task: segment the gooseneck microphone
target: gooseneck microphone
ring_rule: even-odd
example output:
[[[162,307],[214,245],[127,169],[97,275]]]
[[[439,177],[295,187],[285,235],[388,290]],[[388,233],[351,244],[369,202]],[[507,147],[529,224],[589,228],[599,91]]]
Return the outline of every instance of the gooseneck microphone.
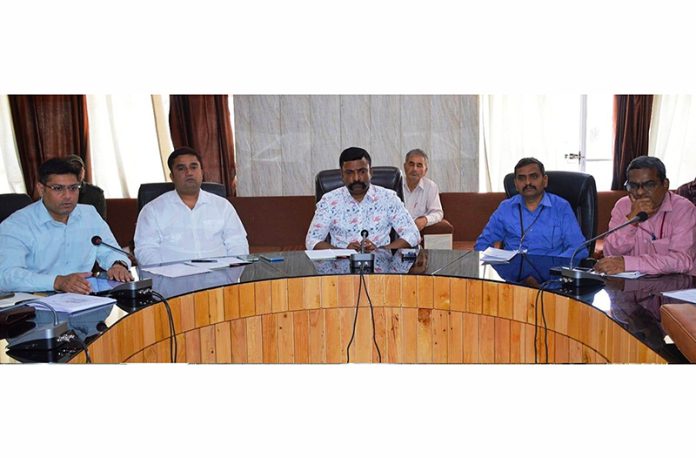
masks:
[[[365,243],[369,234],[367,230],[363,229],[360,234],[362,238],[360,244],[360,253],[364,253]]]
[[[113,250],[123,254],[127,257],[129,257],[129,253],[119,248],[113,246],[103,241],[101,237],[97,235],[96,235],[91,238],[91,243],[96,246],[98,246],[102,245],[107,247]]]
[[[360,252],[351,255],[351,270],[356,273],[370,273],[374,271],[374,253],[365,253],[365,243],[369,234],[369,232],[364,228],[361,232],[362,239],[360,243]]]
[[[617,226],[603,233],[584,242],[577,247],[572,254],[569,266],[560,268],[561,274],[566,282],[574,282],[576,286],[583,286],[583,283],[590,284],[596,284],[599,282],[603,283],[603,278],[598,274],[588,272],[574,267],[574,258],[580,249],[592,242],[596,240],[619,230],[629,225],[645,221],[648,219],[648,214],[642,211],[632,218],[624,223]]]

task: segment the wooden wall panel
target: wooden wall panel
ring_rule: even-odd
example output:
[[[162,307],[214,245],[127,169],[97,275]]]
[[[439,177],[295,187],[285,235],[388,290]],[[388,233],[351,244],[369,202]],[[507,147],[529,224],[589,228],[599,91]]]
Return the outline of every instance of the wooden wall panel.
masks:
[[[463,322],[462,318],[464,314],[450,311],[448,314],[448,339],[447,362],[452,363],[463,363]]]
[[[277,317],[278,355],[278,361],[281,363],[295,363],[295,348],[294,335],[293,316],[287,312],[277,313]]]
[[[227,286],[223,288],[224,306],[224,316],[226,321],[234,320],[240,317],[240,294],[239,296],[240,288],[236,285],[232,286]]]
[[[450,310],[451,304],[450,279],[445,277],[436,277],[433,279],[434,295],[434,308],[441,310]]]
[[[229,322],[223,322],[214,324],[215,334],[215,362],[220,363],[232,363],[231,331],[231,327]]]
[[[450,310],[454,311],[465,312],[467,309],[467,297],[468,299],[467,291],[468,281],[464,281],[457,279],[450,279]]]
[[[417,344],[417,339],[419,326],[418,319],[418,309],[414,308],[402,308],[401,311],[402,324],[401,329],[401,340],[402,344],[401,348],[403,357],[402,362],[407,363],[416,363],[418,351]]]
[[[330,337],[326,332],[325,323],[325,317],[328,311],[320,310],[308,310],[309,330],[309,335],[308,339],[309,345],[309,362],[316,363],[328,362],[327,350],[327,346],[330,342]],[[338,336],[341,332],[337,332],[331,336]]]
[[[201,351],[200,360],[201,363],[216,363],[216,338],[214,325],[208,325],[200,328],[200,347]]]
[[[288,279],[287,283],[288,295],[288,310],[293,311],[300,310],[304,309],[304,286],[303,282],[301,278],[296,279]]]
[[[248,362],[247,349],[247,325],[246,320],[239,319],[230,322],[231,344],[231,354],[232,362],[237,363],[244,363]]]
[[[479,363],[479,315],[471,313],[462,313],[463,333],[463,363]]]
[[[209,303],[209,299],[207,291],[201,291],[203,292],[194,293],[194,318],[195,326],[198,328],[208,325],[210,322]]]
[[[385,317],[387,329],[387,341],[386,360],[383,356],[383,361],[391,363],[403,362],[403,355],[402,326],[402,312],[400,308],[396,307],[390,307],[385,309]]]
[[[278,356],[277,315],[272,314],[261,315],[262,325],[262,345],[263,363],[278,363]]]
[[[272,313],[272,281],[266,281],[264,282],[255,282],[254,285],[255,307],[255,315],[261,315]]]
[[[271,294],[272,312],[277,313],[287,311],[289,310],[288,287],[288,282],[285,278],[280,280],[271,280]]]
[[[208,300],[210,320],[211,324],[219,323],[225,321],[224,300],[224,293],[223,288],[216,288],[208,291]]]
[[[298,363],[305,364],[310,362],[310,342],[309,319],[309,311],[299,311],[292,314],[293,326],[294,363]],[[319,342],[311,342],[317,345],[321,348]],[[320,313],[319,311],[315,311],[315,313]],[[319,361],[311,361],[315,363]]]
[[[432,322],[432,362],[443,364],[448,362],[448,334],[449,330],[448,319],[448,311],[443,310],[434,309],[431,316]]]
[[[263,362],[262,321],[262,316],[254,316],[246,319],[246,336],[247,340],[246,344],[247,350],[247,361],[250,363],[259,363]]]
[[[433,362],[432,319],[432,310],[428,308],[419,308],[417,311],[417,331],[416,335],[417,361],[419,363],[429,363]]]

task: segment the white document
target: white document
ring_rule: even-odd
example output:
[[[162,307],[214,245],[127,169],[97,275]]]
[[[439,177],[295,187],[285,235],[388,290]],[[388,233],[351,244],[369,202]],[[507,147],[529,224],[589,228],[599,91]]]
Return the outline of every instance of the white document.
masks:
[[[511,250],[504,250],[490,247],[485,250],[482,253],[481,261],[486,262],[507,262],[511,260],[519,252]]]
[[[12,297],[0,300],[0,308],[13,305],[18,302],[23,301],[29,299],[33,299],[42,300],[43,296],[36,295],[27,293],[17,292]]]
[[[232,256],[227,257],[204,259],[188,261],[183,264],[187,265],[211,270],[227,268],[233,266],[238,266],[248,264],[252,263],[251,262]]]
[[[116,303],[116,300],[112,298],[71,293],[61,293],[45,297],[36,299],[49,305],[58,312],[74,313],[102,306]],[[46,309],[38,305],[35,307],[42,309]]]
[[[629,272],[623,272],[615,274],[608,275],[606,276],[616,278],[631,279],[636,279],[642,277],[644,274],[638,271],[631,271]]]
[[[165,276],[171,278],[175,278],[211,272],[211,270],[207,268],[188,265],[184,263],[175,264],[142,268],[142,270],[158,275]]]
[[[353,254],[357,253],[357,251],[350,249],[328,249],[324,250],[306,250],[305,252],[309,259],[313,261],[317,260],[321,260],[334,259],[342,257],[349,257]]]
[[[676,299],[680,301],[694,303],[696,304],[696,289],[687,289],[685,290],[679,290],[675,291],[663,292],[662,295],[668,297]]]

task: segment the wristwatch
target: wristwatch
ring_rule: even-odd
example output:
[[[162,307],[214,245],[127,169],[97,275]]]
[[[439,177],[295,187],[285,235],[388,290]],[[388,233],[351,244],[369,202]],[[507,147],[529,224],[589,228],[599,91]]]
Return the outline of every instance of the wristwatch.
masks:
[[[117,264],[119,264],[123,266],[124,268],[129,269],[129,267],[127,263],[121,260],[116,260],[112,265],[112,267]]]

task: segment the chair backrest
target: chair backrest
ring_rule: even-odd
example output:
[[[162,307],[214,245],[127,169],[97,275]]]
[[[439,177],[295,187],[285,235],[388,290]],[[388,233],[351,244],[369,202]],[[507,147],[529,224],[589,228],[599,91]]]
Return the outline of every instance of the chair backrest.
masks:
[[[0,222],[4,221],[9,216],[16,211],[32,203],[32,199],[29,195],[20,193],[12,193],[8,194],[0,194]]]
[[[593,176],[582,172],[562,171],[546,171],[548,178],[548,184],[546,190],[563,198],[568,201],[575,214],[583,234],[587,240],[597,235],[598,207],[596,184]],[[504,177],[505,192],[508,198],[517,194],[514,183],[514,174],[510,173]],[[590,257],[594,251],[595,242],[593,242],[588,246]]]
[[[162,182],[160,183],[144,183],[139,187],[138,196],[138,214],[146,204],[168,191],[174,190],[174,184],[170,182]],[[211,182],[203,182],[200,189],[227,198],[225,186],[223,184]]]
[[[399,168],[391,166],[376,166],[371,168],[372,177],[371,183],[385,188],[394,190],[403,202],[403,190],[402,186],[403,180],[401,172]],[[341,176],[341,169],[323,170],[317,174],[315,179],[316,197],[317,203],[325,193],[332,191],[344,185]]]

